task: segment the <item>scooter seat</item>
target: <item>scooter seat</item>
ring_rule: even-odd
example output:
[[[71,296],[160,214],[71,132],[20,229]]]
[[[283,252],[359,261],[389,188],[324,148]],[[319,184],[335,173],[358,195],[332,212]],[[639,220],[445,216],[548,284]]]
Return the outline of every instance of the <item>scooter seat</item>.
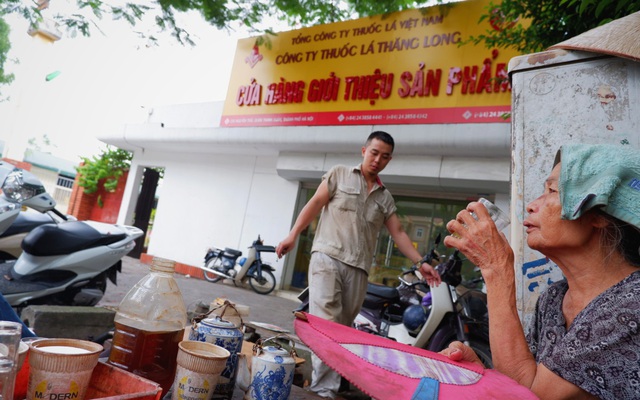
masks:
[[[383,285],[369,282],[367,289],[367,295],[371,295],[385,299],[392,300],[399,296],[397,288],[390,287]]]
[[[68,254],[78,251],[86,249],[115,243],[126,238],[126,233],[102,234],[97,230],[89,225],[81,221],[71,221],[66,223],[42,225],[33,229],[24,239],[21,246],[26,253],[36,256],[52,256]]]
[[[224,255],[230,258],[235,259],[236,259],[242,255],[242,253],[241,251],[229,248],[225,248],[224,251],[225,254]]]
[[[53,219],[48,215],[39,213],[31,212],[23,212],[25,211],[19,213],[16,219],[12,223],[8,229],[0,235],[0,237],[6,237],[11,236],[16,234],[25,233],[29,232],[36,227],[48,223],[54,223]]]

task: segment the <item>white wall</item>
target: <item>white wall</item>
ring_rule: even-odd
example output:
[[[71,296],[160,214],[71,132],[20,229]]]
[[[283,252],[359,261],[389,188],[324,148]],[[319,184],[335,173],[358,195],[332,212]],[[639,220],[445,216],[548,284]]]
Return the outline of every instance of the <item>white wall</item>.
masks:
[[[236,248],[246,253],[247,248],[260,234],[267,245],[275,245],[289,232],[299,184],[278,177],[275,169],[276,157],[181,154],[147,152],[135,160],[133,169],[145,166],[161,166],[165,168],[165,173],[148,250],[149,254],[163,257],[193,266],[202,265],[206,249],[211,246]],[[276,278],[281,276],[283,262],[276,262],[275,254],[264,254],[264,259],[276,268]],[[126,192],[122,210],[130,206],[129,197]],[[120,223],[132,223],[124,220]]]

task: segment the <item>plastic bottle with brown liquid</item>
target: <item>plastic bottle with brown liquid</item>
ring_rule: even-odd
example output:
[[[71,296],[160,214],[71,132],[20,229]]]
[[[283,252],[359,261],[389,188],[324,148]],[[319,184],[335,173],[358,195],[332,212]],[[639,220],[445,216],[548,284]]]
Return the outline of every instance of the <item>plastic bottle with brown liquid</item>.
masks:
[[[115,317],[115,329],[112,347],[109,357],[108,363],[160,384],[164,394],[168,392],[174,380],[178,347],[178,343],[183,340],[187,317],[186,309],[182,295],[173,275],[175,266],[172,261],[155,257],[152,262],[149,274],[142,278],[127,294],[121,302]]]

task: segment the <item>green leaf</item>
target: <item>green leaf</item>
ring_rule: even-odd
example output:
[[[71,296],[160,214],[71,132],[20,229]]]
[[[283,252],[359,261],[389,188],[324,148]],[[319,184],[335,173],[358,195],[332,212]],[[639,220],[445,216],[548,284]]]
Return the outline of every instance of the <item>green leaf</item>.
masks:
[[[578,11],[579,14],[583,14],[587,8],[588,9],[590,7],[594,0],[582,0],[580,5]]]
[[[598,19],[600,17],[605,8],[609,6],[611,3],[611,1],[609,0],[600,0],[596,7],[595,11],[595,15]]]

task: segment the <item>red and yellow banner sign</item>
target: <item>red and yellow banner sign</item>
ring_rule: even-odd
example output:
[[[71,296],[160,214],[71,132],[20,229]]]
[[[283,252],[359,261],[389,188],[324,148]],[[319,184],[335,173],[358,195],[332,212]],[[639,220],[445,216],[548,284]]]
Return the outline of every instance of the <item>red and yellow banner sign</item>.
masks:
[[[489,5],[489,0],[474,0],[318,26],[281,33],[271,37],[271,46],[255,46],[255,38],[242,39],[238,43],[230,83],[220,126],[272,126],[459,123],[504,122],[503,115],[510,111],[510,90],[506,69],[509,59],[519,54],[510,50],[488,49],[481,45],[459,44],[466,39],[494,28],[490,21],[477,22]]]

